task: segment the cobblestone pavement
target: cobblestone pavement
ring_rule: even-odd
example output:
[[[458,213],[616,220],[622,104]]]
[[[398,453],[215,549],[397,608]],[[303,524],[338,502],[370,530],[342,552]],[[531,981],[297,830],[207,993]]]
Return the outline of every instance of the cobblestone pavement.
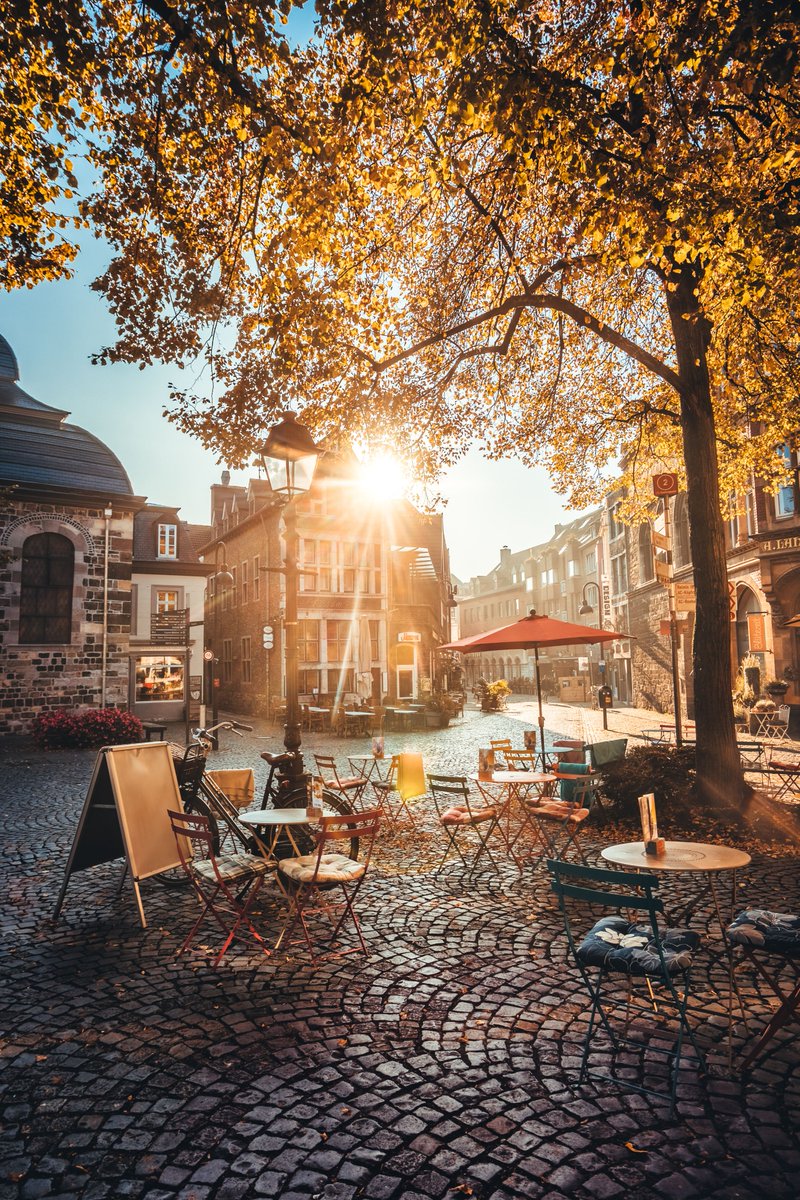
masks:
[[[693,1022],[710,1058],[707,1076],[682,1071],[677,1112],[671,1119],[666,1103],[606,1084],[576,1086],[575,1070],[589,1005],[572,966],[542,868],[479,870],[469,879],[455,869],[413,874],[414,835],[408,837],[409,874],[378,868],[361,895],[370,956],[326,958],[313,967],[299,950],[267,958],[244,944],[214,972],[202,950],[176,960],[174,951],[194,912],[192,898],[153,879],[142,886],[150,927],[141,931],[129,892],[117,898],[118,862],[74,875],[59,922],[49,920],[95,756],[92,752],[39,753],[11,743],[0,750],[3,785],[2,972],[0,979],[2,1146],[0,1197],[134,1197],[227,1200],[256,1196],[309,1200],[550,1197],[794,1197],[800,1189],[800,1089],[796,1030],[785,1032],[766,1061],[743,1080],[726,1069],[725,963],[713,936],[706,938],[696,974]],[[487,718],[473,712],[446,731],[387,738],[387,750],[413,745],[424,751],[427,767],[469,769],[490,736],[518,735],[527,710]],[[740,877],[740,898],[783,909],[800,903],[795,859],[761,859]],[[761,984],[744,972],[739,979],[753,1032],[764,1022],[770,1003]],[[252,763],[265,743],[227,738],[217,765]],[[661,1083],[658,1060],[631,1052],[623,1060],[631,1077]],[[341,759],[366,747],[352,739],[332,745]],[[710,908],[701,906],[695,920],[713,934]],[[601,1064],[608,1060],[600,1037],[592,1056]],[[594,830],[590,842],[596,854],[604,831]],[[734,1042],[739,1049],[747,1034],[737,1023]]]

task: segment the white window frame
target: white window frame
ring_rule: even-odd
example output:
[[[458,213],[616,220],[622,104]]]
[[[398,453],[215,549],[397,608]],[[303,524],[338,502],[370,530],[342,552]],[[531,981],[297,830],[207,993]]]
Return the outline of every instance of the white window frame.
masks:
[[[157,529],[157,559],[172,560],[177,559],[177,525],[172,523],[159,523]]]

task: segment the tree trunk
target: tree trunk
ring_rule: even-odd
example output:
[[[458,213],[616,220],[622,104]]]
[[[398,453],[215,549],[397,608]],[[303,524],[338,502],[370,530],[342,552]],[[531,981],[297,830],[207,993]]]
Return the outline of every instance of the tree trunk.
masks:
[[[684,389],[681,398],[681,422],[686,474],[691,553],[697,596],[693,657],[698,779],[703,797],[711,804],[739,804],[750,793],[744,782],[735,730],[731,691],[729,604],[723,519],[720,508],[717,448],[707,360],[710,329],[698,306],[694,291],[697,281],[694,272],[687,271],[670,279],[678,284],[675,291],[667,291],[667,302],[673,331],[680,379]]]

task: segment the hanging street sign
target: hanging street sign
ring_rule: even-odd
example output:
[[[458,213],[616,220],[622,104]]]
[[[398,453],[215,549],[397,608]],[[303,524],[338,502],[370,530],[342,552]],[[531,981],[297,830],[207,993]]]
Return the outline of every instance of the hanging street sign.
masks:
[[[668,496],[677,495],[679,490],[679,482],[677,474],[665,472],[652,476],[653,490],[654,496]]]
[[[670,539],[664,534],[659,532],[654,529],[652,532],[652,539],[654,548],[657,550],[669,551],[670,547]]]
[[[656,578],[661,582],[667,584],[672,581],[672,569],[671,565],[660,560],[656,560],[654,564]]]

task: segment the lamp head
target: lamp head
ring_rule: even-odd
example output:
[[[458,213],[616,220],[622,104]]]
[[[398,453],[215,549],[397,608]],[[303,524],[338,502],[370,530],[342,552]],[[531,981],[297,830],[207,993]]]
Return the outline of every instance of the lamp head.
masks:
[[[270,430],[259,455],[272,491],[288,500],[294,496],[308,491],[311,486],[320,450],[314,442],[307,427],[298,421],[295,412],[287,411],[282,414],[282,420]]]
[[[579,615],[586,615],[590,614],[594,612],[594,607],[587,602],[589,601],[584,601],[584,602],[579,609]]]

